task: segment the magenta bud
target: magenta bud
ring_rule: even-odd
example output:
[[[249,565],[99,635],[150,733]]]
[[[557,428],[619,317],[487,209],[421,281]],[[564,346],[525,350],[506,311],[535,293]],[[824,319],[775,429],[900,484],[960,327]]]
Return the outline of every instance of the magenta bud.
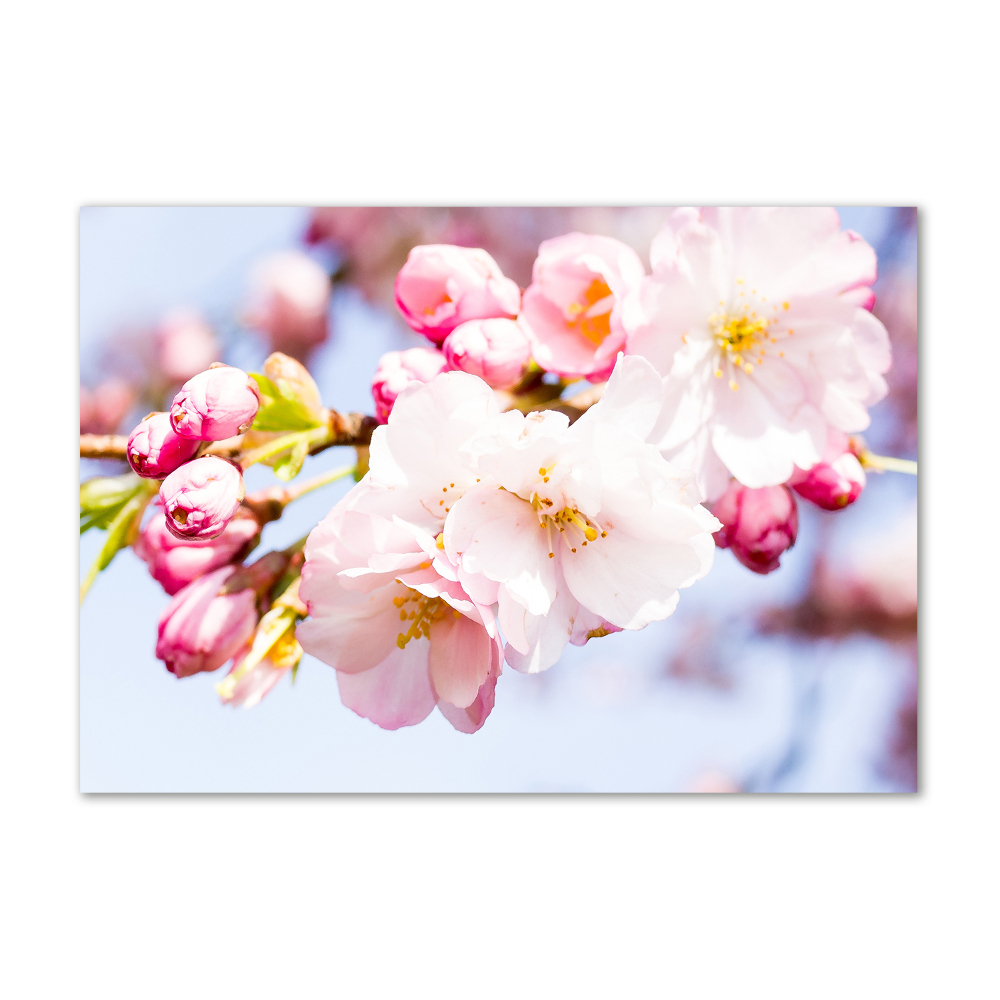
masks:
[[[143,530],[132,549],[147,565],[151,574],[169,595],[174,595],[193,580],[228,564],[247,550],[260,531],[260,527],[255,519],[247,517],[234,517],[218,537],[209,541],[181,540],[169,530],[164,513],[158,510]]]
[[[801,496],[825,510],[839,510],[854,502],[860,495],[866,484],[866,477],[860,462],[850,449],[848,436],[838,431],[831,431],[828,436],[827,446],[821,461],[807,471],[796,469],[788,483]]]
[[[731,548],[736,557],[742,564],[756,573],[767,574],[778,568],[780,555],[795,544],[798,525],[797,506],[792,492],[784,485],[750,489],[731,479],[727,492],[712,506],[712,512],[724,525],[714,536],[716,545],[721,548]]]
[[[170,411],[170,419],[174,429],[182,437],[211,441],[222,440],[242,432],[252,424],[260,405],[260,394],[255,380],[240,369],[224,365],[217,365],[189,379],[174,397]]]
[[[521,380],[523,370],[531,355],[531,346],[527,336],[517,321],[504,318],[467,321],[458,327],[446,338],[442,349],[451,367],[478,376],[495,389],[510,389]]]
[[[156,656],[165,662],[167,669],[178,677],[186,677],[204,671],[214,671],[238,653],[253,635],[258,623],[258,615],[255,592],[249,588],[229,594],[219,594],[220,590],[234,570],[230,567],[223,567],[194,581],[178,592],[159,619]]]
[[[440,351],[429,348],[412,348],[404,351],[389,352],[382,356],[372,382],[372,393],[376,406],[376,417],[382,423],[386,423],[398,395],[412,382],[427,383],[438,374],[449,369],[447,359]]]
[[[245,490],[240,469],[226,460],[213,456],[206,456],[187,463],[168,476],[160,486],[160,499],[164,507],[166,527],[178,538],[184,540],[211,540],[221,535],[236,513],[245,495]]]
[[[200,444],[198,440],[182,437],[173,430],[169,413],[155,412],[146,416],[132,432],[128,440],[126,452],[128,461],[134,472],[143,478],[164,478],[193,457]]]

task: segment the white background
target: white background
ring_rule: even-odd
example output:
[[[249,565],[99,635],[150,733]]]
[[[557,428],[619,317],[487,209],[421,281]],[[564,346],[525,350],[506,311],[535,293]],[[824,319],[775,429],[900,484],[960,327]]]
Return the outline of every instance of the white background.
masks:
[[[995,993],[997,622],[996,528],[997,262],[994,30],[976,19],[983,6],[957,3],[925,15],[920,4],[716,4],[696,13],[634,3],[353,5],[218,3],[25,5],[4,16],[0,64],[3,123],[2,310],[6,366],[1,416],[8,444],[2,515],[6,527],[0,744],[4,786],[1,978],[8,996],[212,996],[980,997]],[[78,787],[76,524],[77,210],[90,203],[915,203],[922,211],[922,793],[913,797],[261,798],[81,797]]]

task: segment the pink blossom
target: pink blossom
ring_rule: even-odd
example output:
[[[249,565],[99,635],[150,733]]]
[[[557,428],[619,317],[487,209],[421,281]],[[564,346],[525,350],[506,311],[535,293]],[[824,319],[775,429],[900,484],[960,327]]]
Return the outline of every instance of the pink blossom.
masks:
[[[535,360],[542,368],[568,378],[587,377],[594,381],[607,378],[625,341],[622,313],[624,299],[644,278],[644,269],[638,256],[630,247],[610,237],[572,233],[542,242],[533,268],[532,283],[524,294],[522,316],[531,338]]]
[[[485,250],[442,244],[418,246],[412,249],[395,282],[396,304],[410,326],[437,344],[441,343],[452,330],[468,320],[499,317],[514,318],[520,307],[520,290],[515,282],[505,277],[494,260]]]
[[[211,441],[222,440],[242,432],[251,426],[260,404],[260,394],[255,380],[239,368],[218,364],[189,379],[175,396],[170,409],[170,417],[174,430],[183,437]]]
[[[420,723],[440,702],[443,713],[456,728],[470,733],[480,727],[492,708],[496,681],[501,669],[502,654],[494,616],[489,606],[476,603],[463,588],[451,563],[433,536],[394,515],[395,502],[391,492],[372,487],[367,477],[342,499],[308,537],[300,594],[311,616],[296,629],[303,649],[336,669],[343,704],[387,730]]]
[[[136,394],[133,388],[120,379],[112,378],[101,383],[93,390],[80,386],[80,433],[106,434],[115,433],[135,401]]]
[[[738,561],[756,573],[767,574],[778,568],[780,555],[795,544],[798,525],[797,507],[792,492],[784,485],[751,489],[732,479],[726,492],[711,508],[714,515],[724,526],[714,534],[716,545],[721,548],[731,548]]]
[[[821,461],[808,470],[796,469],[788,483],[799,495],[826,510],[838,510],[854,502],[860,495],[866,484],[866,478],[863,468],[855,455],[850,449],[848,436],[831,428],[828,434],[827,445]]]
[[[140,534],[132,550],[147,564],[151,574],[163,587],[168,594],[173,595],[195,579],[230,563],[242,552],[248,548],[259,532],[259,525],[253,518],[235,517],[217,538],[206,541],[180,539],[168,528],[164,512],[157,511]]]
[[[252,637],[258,621],[256,595],[251,588],[228,594],[219,594],[220,590],[233,571],[232,567],[223,567],[190,583],[176,595],[160,617],[156,654],[177,677],[187,677],[199,672],[216,670],[237,653]]]
[[[376,417],[382,424],[387,422],[397,396],[412,382],[425,383],[441,372],[448,369],[448,362],[444,354],[432,348],[412,348],[404,351],[388,352],[382,356],[372,382],[372,393],[376,406]]]
[[[170,311],[163,319],[156,332],[156,339],[159,367],[163,374],[174,383],[183,382],[208,368],[220,354],[214,332],[205,320],[195,311],[183,309]]]
[[[164,412],[156,412],[146,416],[132,432],[128,440],[126,454],[131,468],[140,476],[146,478],[163,478],[193,457],[201,444],[198,440],[182,437],[174,432],[169,414]]]
[[[166,512],[165,524],[172,534],[181,539],[206,541],[220,536],[233,518],[246,493],[240,469],[226,460],[213,456],[205,456],[184,464],[162,482],[159,496]]]
[[[449,334],[443,345],[443,351],[451,368],[464,371],[480,377],[495,389],[510,389],[521,380],[524,368],[531,356],[531,343],[518,321],[500,318],[464,322]]]
[[[243,315],[244,323],[266,334],[273,350],[296,356],[301,356],[328,338],[328,314],[331,290],[329,276],[317,262],[301,251],[291,250],[274,254],[260,261],[251,273],[249,298]]]

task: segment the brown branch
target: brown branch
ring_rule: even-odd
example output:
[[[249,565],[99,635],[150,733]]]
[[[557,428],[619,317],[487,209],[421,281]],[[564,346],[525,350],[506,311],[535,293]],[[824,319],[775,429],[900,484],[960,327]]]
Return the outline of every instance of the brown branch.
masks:
[[[128,438],[123,435],[110,435],[80,434],[80,458],[126,460],[126,447]]]

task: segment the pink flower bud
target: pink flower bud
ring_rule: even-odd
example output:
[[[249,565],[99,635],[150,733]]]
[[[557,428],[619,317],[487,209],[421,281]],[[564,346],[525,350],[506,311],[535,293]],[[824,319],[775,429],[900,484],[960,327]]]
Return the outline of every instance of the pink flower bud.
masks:
[[[249,427],[257,413],[260,403],[260,395],[256,382],[240,369],[224,365],[217,365],[189,379],[175,396],[170,411],[170,418],[174,429],[180,436],[200,440],[217,441],[236,435]]]
[[[156,343],[159,368],[172,383],[184,382],[209,367],[218,354],[218,348],[214,331],[199,314],[190,310],[181,309],[172,311],[165,316],[156,331]]]
[[[219,594],[220,590],[234,570],[229,567],[223,567],[190,583],[176,595],[160,617],[155,655],[165,662],[167,669],[178,677],[186,677],[202,671],[214,671],[235,655],[252,637],[258,622],[256,595],[251,588],[228,594]]]
[[[145,417],[132,432],[128,440],[126,452],[128,461],[134,472],[143,478],[162,478],[170,474],[194,456],[200,445],[198,440],[182,437],[175,433],[168,413],[154,412]]]
[[[182,466],[164,480],[160,489],[160,498],[165,510],[167,528],[177,537],[183,540],[209,540],[220,536],[234,516],[245,494],[242,475],[238,467],[223,459],[213,456],[204,456]]]
[[[234,517],[218,537],[209,541],[181,540],[169,530],[164,513],[157,511],[140,535],[132,549],[146,563],[153,578],[157,580],[168,594],[173,595],[194,580],[229,563],[248,550],[260,531],[257,521],[249,517]]]
[[[520,308],[520,290],[515,282],[505,277],[492,257],[484,250],[448,245],[423,245],[412,249],[395,282],[396,303],[407,322],[413,329],[439,345],[454,328],[469,320],[499,317],[515,318]]]
[[[780,555],[795,544],[798,522],[796,502],[791,492],[785,485],[751,489],[734,480],[730,481],[727,491],[712,507],[712,512],[724,525],[714,536],[716,545],[721,548],[731,548],[737,559],[746,567],[757,573],[766,574],[778,568]]]
[[[527,336],[517,321],[502,318],[469,321],[456,328],[444,341],[443,351],[451,368],[477,375],[495,389],[510,389],[520,381],[524,368],[531,356],[531,346]]]
[[[412,348],[404,351],[390,352],[383,355],[372,381],[372,393],[376,406],[376,417],[382,423],[386,423],[398,395],[412,382],[426,383],[432,380],[437,374],[448,369],[447,359],[440,351],[428,348]]]
[[[293,250],[276,253],[258,262],[251,275],[249,296],[242,319],[249,326],[266,334],[273,350],[301,356],[328,338],[328,313],[331,289],[329,276],[317,262],[301,251]]]
[[[136,394],[133,388],[121,380],[113,378],[102,382],[94,391],[81,386],[80,397],[80,433],[108,434],[115,433],[135,401]]]
[[[805,471],[796,468],[788,484],[801,496],[826,510],[839,510],[854,502],[860,495],[866,484],[866,477],[862,467],[856,456],[851,452],[847,435],[835,430],[830,430],[825,451],[822,460],[810,469]]]

